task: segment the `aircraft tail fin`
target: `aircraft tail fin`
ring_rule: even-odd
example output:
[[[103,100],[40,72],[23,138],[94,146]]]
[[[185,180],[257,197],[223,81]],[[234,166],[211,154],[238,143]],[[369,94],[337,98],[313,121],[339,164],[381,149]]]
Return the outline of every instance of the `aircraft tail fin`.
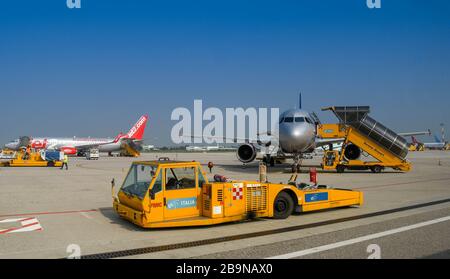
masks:
[[[298,109],[302,109],[302,95],[300,91],[299,96],[299,105]]]
[[[437,135],[434,135],[435,142],[438,143],[442,142],[438,137]]]
[[[142,116],[141,117],[136,123],[130,130],[127,134],[127,138],[139,140],[142,140],[144,135],[146,126],[149,118],[147,114]]]
[[[411,136],[412,141],[415,145],[416,144],[418,143],[417,139],[413,136]]]

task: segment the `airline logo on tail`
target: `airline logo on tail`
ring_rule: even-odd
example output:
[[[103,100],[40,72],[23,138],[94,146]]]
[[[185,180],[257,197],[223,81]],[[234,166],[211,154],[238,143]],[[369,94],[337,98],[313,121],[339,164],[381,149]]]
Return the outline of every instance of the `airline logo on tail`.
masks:
[[[148,115],[143,115],[138,121],[130,130],[127,134],[127,137],[131,139],[133,139],[142,140],[145,131],[147,120],[148,122]]]
[[[142,140],[144,135],[145,130],[148,119],[148,115],[143,115],[130,130],[127,134],[119,133],[114,140],[114,142],[118,142],[121,139],[123,139]]]

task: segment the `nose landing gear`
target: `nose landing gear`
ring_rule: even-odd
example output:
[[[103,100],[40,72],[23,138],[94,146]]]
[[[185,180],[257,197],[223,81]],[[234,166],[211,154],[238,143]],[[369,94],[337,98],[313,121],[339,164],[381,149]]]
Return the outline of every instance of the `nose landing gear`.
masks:
[[[264,164],[271,166],[269,167],[274,167],[275,165],[275,160],[270,154],[266,154],[268,155],[264,156],[263,160],[262,160]]]
[[[294,162],[291,168],[292,173],[301,173],[301,169],[302,161],[303,158],[301,154],[295,154],[293,158]]]

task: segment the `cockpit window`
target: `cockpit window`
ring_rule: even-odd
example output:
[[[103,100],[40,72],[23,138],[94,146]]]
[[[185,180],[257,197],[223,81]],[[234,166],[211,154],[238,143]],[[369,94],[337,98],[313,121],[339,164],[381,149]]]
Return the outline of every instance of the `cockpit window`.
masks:
[[[285,117],[284,120],[285,123],[290,123],[294,122],[294,117]]]
[[[305,118],[303,117],[295,117],[295,121],[296,123],[300,123],[305,122]]]

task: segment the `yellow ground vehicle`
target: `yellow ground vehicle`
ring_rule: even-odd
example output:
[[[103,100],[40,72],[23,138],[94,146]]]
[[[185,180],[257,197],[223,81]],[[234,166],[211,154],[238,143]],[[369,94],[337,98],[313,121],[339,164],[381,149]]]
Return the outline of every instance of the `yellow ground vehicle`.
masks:
[[[57,154],[53,152],[51,153],[43,150],[41,151],[34,151],[30,152],[27,156],[24,151],[17,151],[14,159],[4,162],[0,162],[0,166],[19,167],[62,167],[61,155]]]
[[[369,107],[336,107],[326,108],[322,110],[332,110],[340,121],[338,124],[319,124],[317,128],[317,136],[324,139],[342,139],[343,142],[341,151],[333,150],[325,151],[322,163],[322,168],[326,170],[335,170],[340,173],[347,169],[355,169],[360,170],[369,169],[373,172],[377,173],[381,172],[384,168],[389,167],[396,170],[407,171],[411,170],[411,163],[405,159],[410,147],[404,139],[378,122],[368,116]],[[364,153],[367,157],[371,157],[376,160],[368,161],[364,161],[360,159]]]
[[[139,157],[140,155],[140,148],[138,148],[132,141],[126,142],[126,140],[123,144],[122,142],[120,156],[131,157]]]
[[[409,147],[409,151],[415,152],[416,151],[424,151],[425,147],[424,149],[424,144],[422,143],[411,143]]]
[[[228,222],[244,220],[253,217],[271,217],[279,219],[287,218],[293,211],[302,212],[363,204],[363,192],[340,189],[330,189],[325,186],[316,186],[306,185],[262,183],[256,181],[208,182],[206,175],[199,162],[147,161],[133,163],[124,182],[116,195],[113,189],[113,208],[122,217],[141,227],[150,228],[155,228],[210,225]]]
[[[15,152],[14,150],[4,149],[0,151],[0,153],[4,155],[11,155],[15,153]]]

